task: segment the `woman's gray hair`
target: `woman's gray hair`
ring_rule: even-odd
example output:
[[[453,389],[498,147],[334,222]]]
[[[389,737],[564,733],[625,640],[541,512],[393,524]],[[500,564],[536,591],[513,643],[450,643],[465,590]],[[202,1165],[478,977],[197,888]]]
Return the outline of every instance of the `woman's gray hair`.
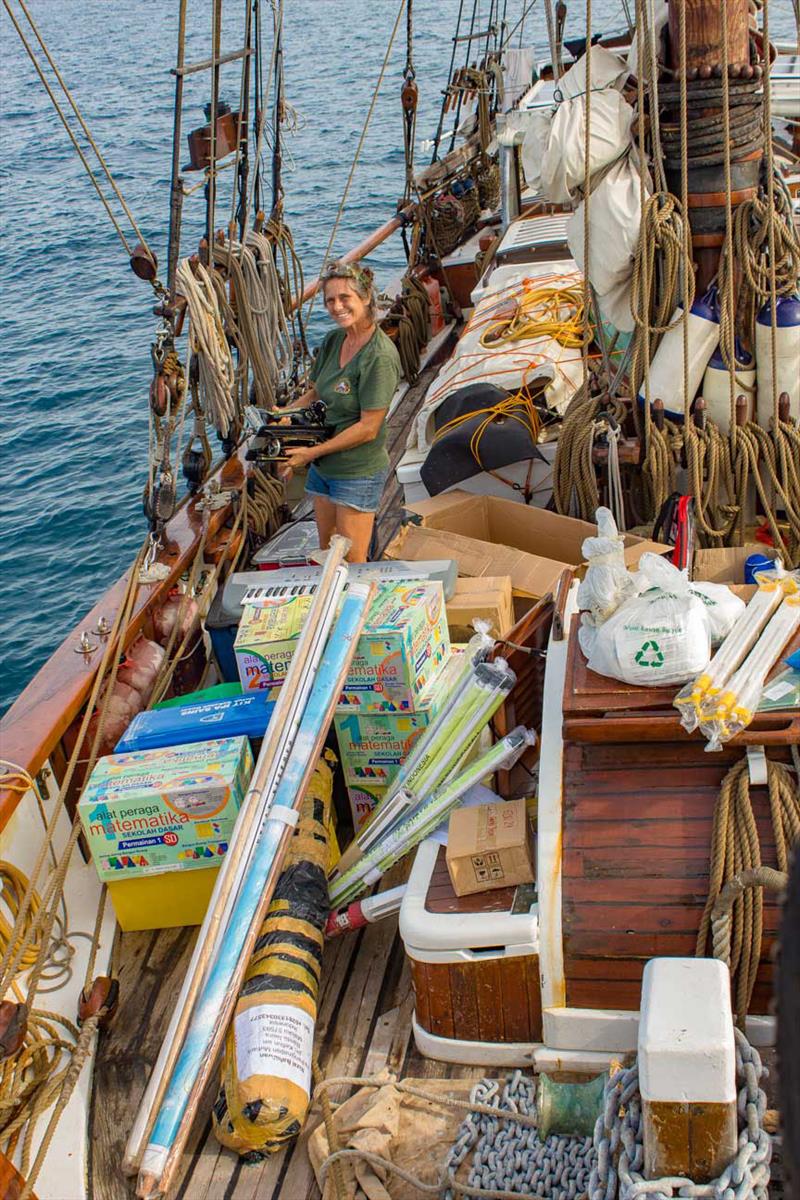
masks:
[[[369,314],[372,320],[377,323],[378,317],[378,310],[377,299],[374,287],[374,272],[367,266],[363,266],[357,263],[348,263],[335,261],[328,264],[324,269],[321,275],[323,294],[326,283],[335,279],[341,279],[349,283],[358,296],[367,303]]]

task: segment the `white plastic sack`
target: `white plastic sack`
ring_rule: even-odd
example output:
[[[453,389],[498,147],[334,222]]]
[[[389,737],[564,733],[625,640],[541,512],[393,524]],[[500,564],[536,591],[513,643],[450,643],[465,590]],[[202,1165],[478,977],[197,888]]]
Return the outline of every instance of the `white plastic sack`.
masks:
[[[551,120],[546,149],[541,164],[541,185],[546,199],[555,203],[568,203],[573,197],[573,193],[583,185],[585,176],[584,147],[586,121],[585,86],[585,54],[559,81],[557,87],[563,98]],[[599,46],[593,46],[591,52],[591,79],[592,91],[590,111],[590,176],[610,165],[625,152],[629,144],[633,109],[615,87],[628,76],[627,66],[619,57]]]
[[[683,683],[701,672],[708,664],[711,651],[710,623],[705,603],[694,593],[685,574],[659,555],[645,553],[640,560],[639,582],[649,584],[648,589],[626,601],[596,630],[588,648],[588,665],[591,670],[633,685],[662,686]]]
[[[640,179],[627,154],[624,159],[614,164],[590,195],[589,210],[589,280],[600,297],[631,279],[641,223]],[[584,219],[585,201],[581,202],[567,222],[567,237],[570,250],[580,269],[584,270]]]
[[[692,582],[691,591],[700,597],[701,601],[705,604],[710,627],[712,643],[715,646],[725,638],[746,606],[743,600],[735,595],[725,584],[717,584],[709,582]]]
[[[589,564],[586,573],[578,588],[577,599],[578,607],[582,612],[582,624],[592,626],[598,626],[604,623],[620,605],[624,601],[636,593],[636,584],[624,561],[624,539],[619,534],[613,515],[607,507],[599,507],[595,515],[599,535],[585,539],[582,548],[583,559]]]

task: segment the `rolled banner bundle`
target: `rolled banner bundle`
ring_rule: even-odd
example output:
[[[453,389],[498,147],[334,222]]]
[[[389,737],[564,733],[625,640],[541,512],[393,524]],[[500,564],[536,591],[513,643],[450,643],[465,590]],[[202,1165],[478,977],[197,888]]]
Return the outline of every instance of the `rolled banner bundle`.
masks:
[[[700,729],[709,742],[707,750],[716,751],[750,724],[756,712],[768,674],[780,658],[783,651],[800,625],[800,588],[788,589],[786,584],[794,579],[790,576],[783,583],[786,594],[750,653],[719,695],[708,699],[700,710]]]
[[[300,808],[299,820],[284,860],[285,864],[254,948],[226,1040],[221,1067],[221,1087],[212,1115],[214,1133],[222,1145],[253,1161],[276,1151],[301,1131],[310,1099],[312,1053],[322,955],[323,931],[328,912],[326,871],[328,855],[327,825],[332,793],[332,770],[324,759],[319,763]]]
[[[331,903],[339,906],[354,898],[380,879],[391,866],[433,832],[449,815],[468,791],[497,770],[510,768],[525,750],[536,742],[536,734],[520,726],[512,731],[437,790],[428,801],[415,806],[412,814],[398,825],[352,867],[330,885]]]
[[[768,621],[782,600],[783,588],[780,581],[782,571],[769,571],[757,576],[758,589],[704,670],[679,691],[673,703],[679,711],[682,725],[689,733],[697,728],[701,718],[701,710],[717,697],[744,659],[754,647]]]
[[[516,681],[516,677],[503,658],[490,663],[467,659],[451,687],[448,700],[436,718],[417,739],[408,758],[401,768],[391,790],[375,810],[371,818],[357,836],[356,845],[362,854],[381,842],[389,832],[408,817],[415,797],[429,795],[463,763],[481,732],[507,696]],[[352,861],[352,855],[345,854],[339,875]]]

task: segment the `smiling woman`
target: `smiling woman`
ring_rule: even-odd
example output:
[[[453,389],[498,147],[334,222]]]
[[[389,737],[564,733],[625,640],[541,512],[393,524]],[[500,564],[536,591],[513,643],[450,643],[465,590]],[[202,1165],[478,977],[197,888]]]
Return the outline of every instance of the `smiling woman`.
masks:
[[[389,405],[400,378],[401,367],[398,352],[388,337],[377,326],[372,274],[368,268],[334,263],[323,275],[324,306],[338,327],[326,335],[311,371],[311,388],[290,407],[303,409],[319,398],[326,405],[326,423],[334,430],[331,438],[315,446],[294,449],[287,455],[287,472],[309,466],[305,490],[313,499],[321,546],[326,549],[334,532],[350,539],[349,562],[365,561],[389,465],[385,445],[385,422]]]

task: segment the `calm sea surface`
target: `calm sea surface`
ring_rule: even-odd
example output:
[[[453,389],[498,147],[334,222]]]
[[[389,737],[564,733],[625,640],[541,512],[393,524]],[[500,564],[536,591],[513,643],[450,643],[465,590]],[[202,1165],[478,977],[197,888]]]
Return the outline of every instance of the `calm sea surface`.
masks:
[[[2,16],[0,206],[0,277],[4,326],[0,395],[2,471],[0,525],[0,711],[5,709],[70,629],[125,567],[146,533],[140,503],[146,470],[149,345],[155,327],[150,290],[130,273],[124,252],[4,12]],[[177,0],[29,0],[29,6],[149,242],[164,260],[167,222]],[[298,129],[285,143],[287,216],[309,276],[322,258],[399,3],[388,0],[285,0],[285,59],[287,98],[298,111]],[[390,216],[404,185],[399,87],[406,50],[403,20],[335,247],[341,253]],[[414,0],[415,58],[419,84],[418,143],[434,134],[460,0]],[[189,0],[188,61],[210,55],[210,2]],[[192,77],[188,87],[184,131],[202,125],[208,75]],[[202,228],[204,202],[199,192],[185,203],[185,246],[195,244]],[[624,22],[618,0],[594,0],[595,28],[620,28]],[[380,279],[403,259],[399,241],[392,240],[370,259]],[[227,0],[223,49],[236,49],[242,0]],[[792,36],[791,0],[772,0],[773,35]],[[524,44],[547,42],[540,2],[525,21]],[[238,103],[238,66],[223,68],[221,95],[235,107]],[[507,0],[511,25],[523,10],[519,0]],[[567,32],[582,32],[576,2]],[[484,29],[490,4],[484,0],[482,17]]]

